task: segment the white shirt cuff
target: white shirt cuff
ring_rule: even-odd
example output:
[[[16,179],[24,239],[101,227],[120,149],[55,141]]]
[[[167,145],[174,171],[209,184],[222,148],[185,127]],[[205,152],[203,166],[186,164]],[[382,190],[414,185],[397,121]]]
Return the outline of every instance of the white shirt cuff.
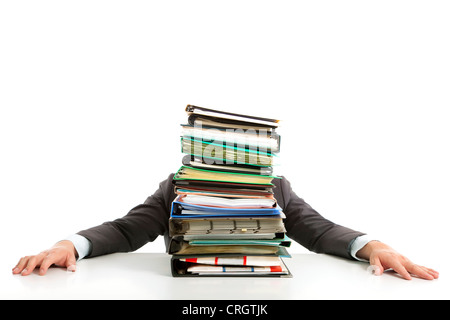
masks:
[[[92,244],[87,238],[77,234],[73,234],[65,238],[64,240],[68,240],[72,242],[78,254],[78,261],[82,259],[90,253]]]
[[[357,257],[356,254],[359,250],[363,248],[368,242],[375,240],[368,235],[363,235],[354,239],[352,245],[351,243],[350,252],[351,256],[357,260],[361,261],[368,262],[368,260],[362,259]]]

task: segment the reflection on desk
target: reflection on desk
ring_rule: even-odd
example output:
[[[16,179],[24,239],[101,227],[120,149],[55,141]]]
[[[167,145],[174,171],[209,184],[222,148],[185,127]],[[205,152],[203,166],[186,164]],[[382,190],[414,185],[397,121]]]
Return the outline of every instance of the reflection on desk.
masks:
[[[232,300],[253,299],[449,299],[450,295],[444,278],[428,281],[416,278],[410,281],[403,280],[393,272],[387,272],[382,276],[375,276],[367,272],[368,264],[327,255],[317,254],[293,254],[291,259],[284,259],[294,278],[172,278],[170,271],[170,256],[162,253],[119,253],[83,260],[77,263],[77,272],[66,272],[64,268],[50,268],[46,276],[39,276],[37,271],[26,277],[8,274],[3,267],[0,278],[1,286],[0,299],[176,299],[228,299]]]

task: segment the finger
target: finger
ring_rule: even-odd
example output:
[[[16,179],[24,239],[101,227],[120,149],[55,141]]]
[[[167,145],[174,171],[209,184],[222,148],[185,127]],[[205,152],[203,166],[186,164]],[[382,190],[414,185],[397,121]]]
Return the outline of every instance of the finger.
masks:
[[[66,263],[67,271],[75,272],[76,270],[76,260],[75,256],[71,256],[67,259]]]
[[[430,268],[424,267],[421,268],[425,268],[436,280],[439,276],[439,272],[434,270]]]
[[[73,265],[69,265],[67,268],[67,271],[70,272],[75,272],[76,270],[76,266],[75,264],[71,264]]]
[[[25,276],[31,274],[35,268],[41,264],[44,258],[47,254],[47,252],[45,251],[35,256],[32,256],[30,257],[26,266],[21,273],[21,275]]]
[[[21,274],[22,276],[26,276],[30,274],[35,268],[37,264],[37,260],[36,256],[31,256],[33,257],[30,257],[27,264],[23,270],[22,270]]]
[[[412,278],[408,271],[407,270],[402,264],[398,263],[399,264],[395,264],[395,266],[392,266],[392,269],[398,273],[401,276],[405,279],[407,280],[411,280]]]
[[[45,275],[49,267],[55,263],[56,262],[54,258],[55,257],[51,255],[47,255],[42,262],[40,266],[39,274],[41,275]]]
[[[423,279],[429,280],[433,280],[434,278],[433,274],[430,273],[427,269],[427,268],[417,265],[414,264],[408,268],[408,271],[413,274]]]
[[[23,270],[27,264],[28,262],[29,257],[27,256],[23,257],[22,257],[17,264],[13,269],[13,274],[20,274]]]
[[[426,271],[419,266],[414,264],[408,268],[408,271],[412,274],[416,275],[416,276],[424,279],[431,280],[435,278]]]
[[[438,278],[439,276],[439,272],[434,270],[433,269],[422,266],[419,266],[423,269],[430,274],[433,275],[434,278]]]
[[[378,257],[376,257],[370,259],[370,264],[372,267],[371,271],[372,270],[374,275],[379,276],[383,274],[384,270],[383,266],[382,266],[381,262]]]

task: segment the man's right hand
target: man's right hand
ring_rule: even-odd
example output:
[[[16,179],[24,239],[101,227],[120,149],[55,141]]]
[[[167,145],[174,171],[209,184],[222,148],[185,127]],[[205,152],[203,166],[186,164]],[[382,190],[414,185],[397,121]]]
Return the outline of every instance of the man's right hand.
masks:
[[[45,275],[49,267],[53,264],[60,267],[66,267],[68,271],[74,272],[76,269],[76,261],[77,253],[72,241],[64,240],[57,243],[51,248],[33,256],[26,256],[20,259],[17,265],[12,270],[13,274],[20,274],[24,276],[31,274],[36,267],[40,267],[39,272],[40,275]]]

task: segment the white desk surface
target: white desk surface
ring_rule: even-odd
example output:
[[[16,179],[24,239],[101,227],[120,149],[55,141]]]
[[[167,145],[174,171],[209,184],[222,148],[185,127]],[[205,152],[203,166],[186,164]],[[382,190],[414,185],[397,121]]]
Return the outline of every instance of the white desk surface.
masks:
[[[170,256],[162,253],[119,253],[110,255],[79,261],[76,272],[71,273],[62,268],[50,268],[46,276],[39,276],[36,272],[28,276],[12,275],[10,266],[2,267],[0,277],[0,299],[214,299],[228,299],[232,300],[255,299],[450,299],[449,281],[442,273],[439,279],[431,281],[414,278],[410,281],[400,279],[394,272],[387,272],[381,276],[374,276],[366,271],[368,264],[326,255],[312,254],[293,254],[291,259],[284,259],[294,278],[172,278],[170,271]]]

